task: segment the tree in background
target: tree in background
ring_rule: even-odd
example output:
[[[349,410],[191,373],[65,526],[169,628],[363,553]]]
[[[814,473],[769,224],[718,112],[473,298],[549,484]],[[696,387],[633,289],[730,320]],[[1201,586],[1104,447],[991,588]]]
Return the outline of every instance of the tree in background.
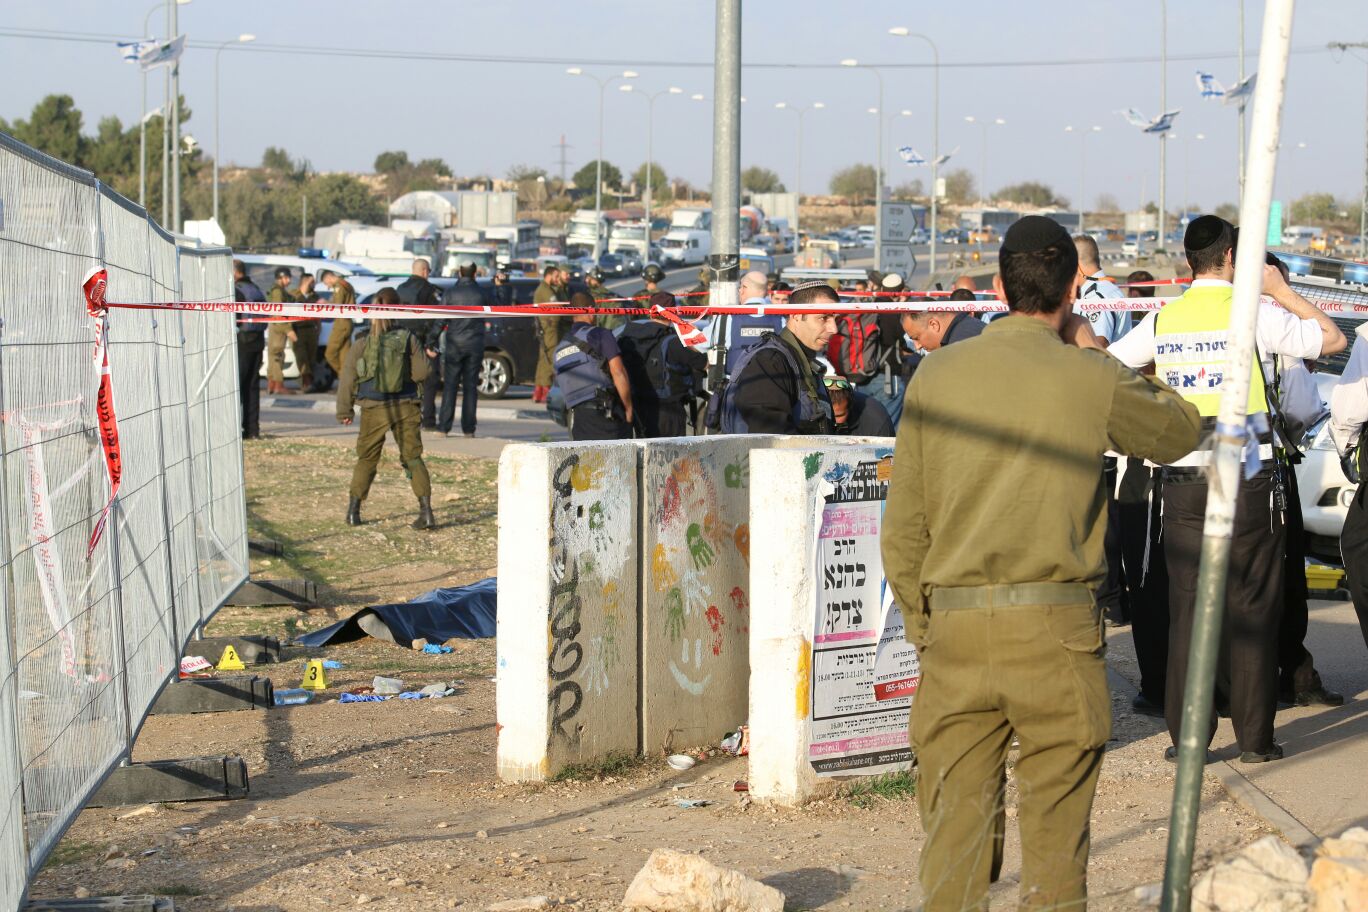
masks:
[[[1295,224],[1322,225],[1339,220],[1341,208],[1331,193],[1310,193],[1292,202],[1289,208],[1289,220]]]
[[[511,181],[522,182],[548,176],[547,171],[543,168],[527,164],[516,164],[511,166],[506,173],[506,178]]]
[[[1027,181],[1000,189],[995,195],[997,199],[1033,207],[1067,206],[1068,200],[1056,194],[1052,188],[1042,183],[1034,181]]]
[[[1098,195],[1096,202],[1096,211],[1104,213],[1114,213],[1120,211],[1120,206],[1115,196],[1105,193]]]
[[[875,197],[877,174],[875,166],[864,164],[856,164],[836,172],[830,180],[829,187],[832,194],[856,201],[870,200]]]
[[[785,188],[777,173],[770,169],[758,166],[751,166],[744,169],[741,174],[741,185],[743,190],[753,193],[771,193],[784,192]]]
[[[975,179],[972,173],[966,169],[961,168],[950,172],[944,176],[946,198],[950,203],[964,204],[969,202],[975,198],[977,192]]]
[[[1216,207],[1213,214],[1232,223],[1238,223],[1239,217],[1239,208],[1237,204],[1231,203],[1223,203]]]
[[[378,154],[374,162],[375,173],[384,176],[387,193],[392,199],[412,191],[445,189],[452,174],[450,167],[442,159],[430,158],[415,162],[411,161],[407,152],[400,150],[390,150]]]
[[[271,146],[264,151],[261,164],[262,168],[297,182],[304,180],[311,171],[311,164],[305,159],[294,160],[285,149]]]
[[[12,126],[4,126],[5,130],[21,141],[65,162],[83,167],[90,141],[81,134],[83,118],[70,95],[49,95],[40,101],[34,108],[28,120],[16,120]]]
[[[582,192],[591,194],[595,192],[595,184],[597,172],[597,161],[591,161],[576,171],[572,179],[573,185]],[[602,179],[605,187],[620,187],[622,183],[622,172],[615,166],[605,160],[602,164]]]
[[[911,181],[904,183],[893,189],[892,194],[892,199],[899,201],[905,201],[909,202],[925,196],[924,187],[923,182],[919,179],[915,179]]]
[[[671,199],[670,183],[665,171],[656,163],[650,164],[653,204]],[[633,179],[643,194],[647,178],[648,164],[644,163],[634,172]]]

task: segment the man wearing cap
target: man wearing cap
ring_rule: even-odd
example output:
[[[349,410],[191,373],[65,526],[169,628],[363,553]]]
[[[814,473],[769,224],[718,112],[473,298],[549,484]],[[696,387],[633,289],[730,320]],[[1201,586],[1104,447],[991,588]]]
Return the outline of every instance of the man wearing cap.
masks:
[[[1285,502],[1288,484],[1273,459],[1274,437],[1267,394],[1269,370],[1266,360],[1278,355],[1309,360],[1344,349],[1346,339],[1331,319],[1292,291],[1276,267],[1264,266],[1263,293],[1272,299],[1259,302],[1255,339],[1260,360],[1253,369],[1247,412],[1247,459],[1261,459],[1263,468],[1240,485],[1232,540],[1218,676],[1229,705],[1242,762],[1257,763],[1280,759],[1284,755],[1273,734],[1277,687],[1277,637],[1284,599]],[[1195,279],[1187,291],[1157,314],[1151,314],[1108,350],[1132,368],[1154,363],[1155,372],[1201,412],[1204,435],[1214,431],[1221,397],[1233,294],[1235,230],[1230,223],[1211,214],[1190,221],[1184,236],[1185,253]],[[1165,716],[1174,745],[1179,738],[1204,522],[1210,449],[1204,446],[1180,459],[1162,459],[1163,543],[1169,581],[1169,651],[1165,689]],[[1213,712],[1207,744],[1215,733],[1216,717]]]
[[[297,341],[297,336],[290,321],[275,321],[270,324],[267,333],[267,374],[268,378],[267,393],[272,394],[293,394],[297,391],[286,388],[284,381],[284,356],[286,345]],[[289,289],[292,276],[290,268],[286,266],[279,266],[274,271],[274,284],[267,293],[266,300],[271,303],[284,304],[294,303],[296,299]]]
[[[821,378],[825,370],[817,358],[826,351],[827,344],[837,327],[834,313],[790,314],[782,331],[765,335],[759,343],[749,348],[736,364],[736,374],[709,401],[708,426],[727,434],[831,434],[833,427],[832,406]],[[794,307],[834,305],[840,296],[824,282],[808,282],[797,286],[788,299]]]
[[[1104,577],[1105,498],[1100,458],[1107,449],[1168,461],[1190,451],[1198,439],[1198,411],[1160,381],[1139,375],[1100,352],[1086,320],[1072,312],[1077,253],[1065,229],[1046,217],[1026,216],[1010,226],[1002,245],[994,287],[1011,315],[924,361],[910,384],[898,434],[881,540],[884,573],[902,610],[908,639],[918,647],[922,676],[911,712],[910,733],[920,772],[918,796],[926,836],[920,874],[926,912],[986,908],[989,885],[1000,873],[1005,825],[1005,766],[1014,735],[1020,743],[1016,769],[1021,837],[1020,902],[1022,908],[1082,908],[1085,904],[1091,804],[1111,722],[1101,622],[1093,594]]]

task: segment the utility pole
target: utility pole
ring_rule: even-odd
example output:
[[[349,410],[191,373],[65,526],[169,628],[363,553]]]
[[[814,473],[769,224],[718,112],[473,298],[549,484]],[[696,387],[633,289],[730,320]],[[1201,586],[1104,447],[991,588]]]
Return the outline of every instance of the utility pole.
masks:
[[[555,146],[559,151],[559,156],[558,161],[560,172],[560,178],[563,193],[567,183],[567,172],[568,162],[566,153],[568,149],[572,147],[566,143],[566,139],[563,133],[560,138],[560,142]]]
[[[1238,205],[1243,205],[1245,182],[1245,153],[1246,131],[1245,115],[1246,111],[1246,102],[1243,98],[1238,107]],[[1242,83],[1245,78],[1245,0],[1239,0],[1239,36],[1238,59],[1238,80]]]
[[[1156,250],[1166,250],[1166,161],[1167,131],[1159,134],[1160,148],[1158,198],[1158,226]],[[1167,0],[1160,0],[1161,18],[1161,76],[1160,85],[1161,95],[1159,112],[1161,116],[1167,111],[1166,91],[1167,77]]]
[[[1365,136],[1365,176],[1363,193],[1361,200],[1359,249],[1359,259],[1368,260],[1368,236],[1364,236],[1368,229],[1368,121],[1366,121]],[[1368,42],[1359,42],[1355,43],[1330,43],[1328,48],[1343,51],[1351,49],[1368,49]],[[1366,88],[1365,105],[1368,110],[1368,88]]]
[[[161,189],[161,224],[163,228],[170,228],[170,152],[171,82],[170,67],[163,70],[164,98],[161,127],[162,143]],[[174,38],[172,18],[176,2],[171,2],[168,6],[166,17],[167,29],[169,34],[168,39]]]
[[[171,109],[171,136],[173,167],[171,192],[172,196],[172,208],[170,230],[180,234],[182,226],[180,198],[181,176],[181,152],[179,98],[179,59],[172,62],[171,77],[172,90]],[[171,20],[171,28],[168,40],[174,41],[179,34],[178,27],[178,4],[173,0],[168,4]]]
[[[1196,592],[1196,602],[1177,749],[1177,764],[1161,903],[1162,912],[1189,912],[1192,866],[1210,726],[1237,498],[1241,484],[1245,448],[1251,435],[1246,412],[1255,357],[1255,334],[1266,245],[1266,230],[1251,230],[1238,247],[1227,343],[1228,360],[1225,366],[1212,455]],[[1260,51],[1259,78],[1255,93],[1247,189],[1239,220],[1245,226],[1267,226],[1270,211],[1293,22],[1294,0],[1266,0]]]
[[[307,194],[301,194],[301,247],[306,247],[310,246],[307,230]]]
[[[708,262],[711,274],[709,303],[713,306],[738,304],[739,258],[741,56],[741,16],[742,0],[716,0],[711,251]]]

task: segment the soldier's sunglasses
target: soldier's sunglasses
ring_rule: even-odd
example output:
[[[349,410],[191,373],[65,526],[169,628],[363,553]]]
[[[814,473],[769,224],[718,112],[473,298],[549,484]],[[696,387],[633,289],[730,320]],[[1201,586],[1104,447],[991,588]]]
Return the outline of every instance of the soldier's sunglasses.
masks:
[[[828,376],[823,378],[823,383],[827,389],[848,390],[852,387],[850,381],[846,378],[838,376]]]

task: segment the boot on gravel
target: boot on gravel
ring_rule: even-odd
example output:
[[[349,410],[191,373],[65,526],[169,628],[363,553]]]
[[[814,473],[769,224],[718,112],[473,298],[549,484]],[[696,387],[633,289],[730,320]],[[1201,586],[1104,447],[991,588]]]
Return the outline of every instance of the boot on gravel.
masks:
[[[348,525],[356,526],[362,524],[362,519],[360,513],[361,499],[354,497],[350,497],[346,517],[346,521]]]
[[[431,500],[430,496],[418,497],[419,511],[418,516],[412,524],[412,528],[418,530],[433,529],[436,525],[436,520],[431,505]]]

